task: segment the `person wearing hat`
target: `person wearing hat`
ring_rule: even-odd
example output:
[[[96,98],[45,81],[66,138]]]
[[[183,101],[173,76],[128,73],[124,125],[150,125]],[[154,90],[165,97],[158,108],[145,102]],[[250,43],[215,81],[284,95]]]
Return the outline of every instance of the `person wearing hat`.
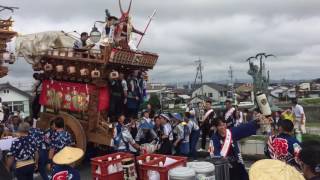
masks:
[[[229,169],[230,173],[230,180],[248,180],[248,174],[246,171],[240,150],[238,146],[238,140],[248,137],[252,135],[257,134],[256,133],[260,126],[258,122],[266,118],[260,114],[258,114],[255,120],[251,120],[249,123],[240,125],[238,127],[228,128],[227,127],[226,121],[224,117],[219,117],[214,120],[213,124],[216,129],[216,131],[212,137],[213,147],[214,148],[213,152],[214,156],[222,157],[228,159],[230,165]]]
[[[264,159],[256,162],[251,166],[249,172],[249,176],[250,180],[305,180],[301,173],[293,167],[289,165],[284,162],[277,160],[268,159]]]
[[[66,146],[70,146],[74,144],[74,143],[69,132],[65,130],[65,127],[64,120],[62,117],[58,117],[53,120],[54,121],[54,125],[55,131],[51,137],[49,153],[48,154],[48,169],[51,169],[52,161],[53,156]]]
[[[125,152],[127,152],[138,153],[136,152],[140,150],[140,145],[136,143],[130,132],[128,127],[124,125],[125,120],[125,116],[124,115],[120,115],[118,118],[118,121],[115,126],[115,136],[113,140],[114,147],[116,151]]]
[[[298,160],[300,165],[300,167],[306,180],[320,180],[320,141],[318,140],[314,140],[310,141],[307,141],[302,143],[302,149],[300,152]]]
[[[298,155],[301,150],[301,148],[300,144],[297,139],[293,136],[292,135],[294,127],[292,121],[288,120],[279,120],[278,123],[278,135],[272,136],[269,137],[265,150],[265,153],[269,158],[283,161],[289,164],[298,168],[300,166],[296,163],[295,159],[299,156]]]
[[[34,139],[29,133],[30,126],[27,122],[23,122],[19,124],[17,134],[18,134],[18,138],[12,142],[12,145],[9,152],[8,151],[7,168],[9,170],[10,170],[15,161],[15,175],[17,178],[17,180],[33,180],[33,174],[35,169],[37,169],[38,165],[38,157],[37,144]]]
[[[158,139],[156,132],[154,130],[154,121],[149,118],[149,112],[146,110],[144,110],[143,113],[143,117],[141,121],[139,128],[138,126],[138,131],[137,135],[135,139],[140,145],[143,144],[150,143],[155,140],[159,140]]]
[[[83,149],[67,146],[60,151],[56,154],[55,154],[53,158],[53,163],[54,161],[55,165],[53,168],[52,175],[52,180],[80,180],[80,176],[79,172],[75,169],[73,167],[75,162],[79,160],[83,157],[84,153]]]
[[[160,154],[168,155],[171,155],[172,153],[172,146],[173,136],[172,127],[170,123],[170,119],[168,115],[164,114],[160,114],[159,116],[161,123],[161,124],[163,128],[163,133],[161,137],[161,143],[162,141],[159,151]]]
[[[173,144],[173,148],[174,147],[176,151],[176,155],[187,156],[189,155],[190,151],[190,142],[189,144],[190,138],[190,130],[187,124],[184,120],[182,116],[178,113],[174,113],[172,114],[175,126],[175,127],[173,130],[175,136]]]
[[[188,155],[194,159],[197,159],[197,153],[196,148],[200,135],[200,129],[196,122],[192,120],[192,114],[189,112],[185,112],[185,122],[186,122],[190,132],[191,132],[190,137],[190,155]]]

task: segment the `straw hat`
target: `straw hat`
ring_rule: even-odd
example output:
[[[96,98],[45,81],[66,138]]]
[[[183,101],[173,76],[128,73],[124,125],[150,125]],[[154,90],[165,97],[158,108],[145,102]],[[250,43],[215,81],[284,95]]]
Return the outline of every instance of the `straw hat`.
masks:
[[[281,161],[277,160],[268,159],[264,159],[256,162],[252,165],[249,171],[249,174],[250,180],[305,180],[303,176],[293,167]]]
[[[56,164],[63,165],[68,165],[73,163],[77,161],[84,155],[84,151],[82,149],[78,148],[77,148],[66,146],[56,154],[55,154],[53,158],[53,162]]]

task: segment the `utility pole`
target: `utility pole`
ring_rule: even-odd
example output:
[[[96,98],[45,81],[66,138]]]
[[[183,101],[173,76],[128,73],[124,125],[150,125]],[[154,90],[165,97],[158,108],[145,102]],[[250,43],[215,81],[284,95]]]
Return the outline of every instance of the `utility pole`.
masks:
[[[203,76],[202,72],[203,72],[202,62],[200,58],[198,59],[200,60],[195,61],[196,65],[197,65],[197,69],[196,76],[194,82],[194,88],[197,83],[197,79],[201,80],[200,81],[201,94],[202,98],[204,94],[203,85]]]
[[[228,72],[230,80],[229,85],[230,89],[229,92],[230,90],[230,95],[233,101],[234,99],[234,81],[233,80],[234,76],[232,67],[230,64]]]

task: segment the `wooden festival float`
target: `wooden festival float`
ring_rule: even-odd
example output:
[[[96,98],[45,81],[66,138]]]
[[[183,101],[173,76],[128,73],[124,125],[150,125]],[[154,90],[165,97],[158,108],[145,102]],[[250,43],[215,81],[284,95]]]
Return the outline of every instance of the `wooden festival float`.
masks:
[[[17,34],[16,32],[12,30],[13,21],[11,17],[7,19],[0,19],[0,78],[1,78],[7,75],[8,71],[8,67],[7,66],[3,66],[4,63],[8,63],[12,64],[15,60],[14,54],[9,52],[7,49],[7,43],[9,43],[12,39],[12,38],[16,36]],[[10,7],[0,6],[0,12],[4,10],[9,10],[13,12],[13,9],[18,9],[14,7]]]
[[[135,70],[145,72],[153,68],[156,63],[158,58],[157,54],[144,51],[134,50],[128,48],[128,41],[110,41],[110,37],[108,42],[103,44],[97,49],[92,49],[81,52],[77,51],[70,47],[52,47],[38,54],[36,59],[34,54],[29,54],[29,58],[32,57],[37,60],[32,63],[35,77],[42,82],[42,88],[40,98],[40,104],[45,107],[40,116],[40,121],[37,122],[37,126],[44,129],[49,127],[50,120],[58,116],[63,117],[65,121],[66,127],[76,141],[76,146],[85,150],[88,142],[100,145],[110,145],[113,134],[113,128],[111,123],[109,123],[107,116],[108,111],[104,102],[108,102],[109,94],[108,79],[113,72],[120,72],[127,76]],[[90,34],[90,40],[96,43],[101,35],[95,26]],[[127,13],[123,13],[120,3],[120,8],[123,16],[129,15],[129,9]],[[123,17],[117,24],[116,29],[122,23]],[[62,34],[68,34],[63,32]]]

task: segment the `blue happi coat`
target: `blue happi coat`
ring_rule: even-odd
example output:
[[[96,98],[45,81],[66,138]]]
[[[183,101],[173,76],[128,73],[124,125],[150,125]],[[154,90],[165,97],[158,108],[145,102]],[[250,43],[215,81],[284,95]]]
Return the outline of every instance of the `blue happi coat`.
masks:
[[[269,137],[268,143],[267,144],[265,148],[265,155],[269,157],[270,158],[280,160],[298,168],[300,168],[300,167],[296,161],[301,150],[301,148],[300,144],[296,138],[295,137],[285,133],[279,133],[281,134],[275,136]]]
[[[237,127],[230,128],[229,130],[231,131],[232,137],[232,143],[229,151],[227,155],[228,158],[232,158],[233,160],[240,161],[242,164],[242,159],[239,159],[239,155],[241,157],[239,148],[237,142],[239,140],[250,136],[256,134],[256,132],[259,127],[259,125],[254,121],[252,121],[246,124],[243,124]],[[220,154],[223,144],[224,138],[223,138],[216,132],[213,136],[212,138],[214,147],[214,155],[217,156],[221,156],[221,154]]]

